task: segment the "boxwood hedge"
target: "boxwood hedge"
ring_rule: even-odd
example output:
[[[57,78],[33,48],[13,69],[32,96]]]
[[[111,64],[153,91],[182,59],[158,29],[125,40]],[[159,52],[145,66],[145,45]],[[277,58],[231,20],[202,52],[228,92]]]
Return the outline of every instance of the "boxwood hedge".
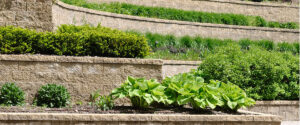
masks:
[[[99,25],[96,27],[91,27],[87,25],[81,26],[67,25],[63,25],[58,28],[57,32],[38,32],[36,31],[12,26],[0,27],[0,53],[5,54],[22,54],[26,53],[37,54],[60,55],[81,56],[87,56],[85,55],[93,56],[116,57],[129,57],[127,58],[142,57],[148,55],[150,48],[147,43],[145,37],[108,28]]]

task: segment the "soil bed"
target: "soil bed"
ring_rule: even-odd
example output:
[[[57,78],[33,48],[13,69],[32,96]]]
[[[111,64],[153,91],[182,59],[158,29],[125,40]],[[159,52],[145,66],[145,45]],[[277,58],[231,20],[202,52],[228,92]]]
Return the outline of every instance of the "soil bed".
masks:
[[[91,107],[93,106],[75,106],[64,108],[48,108],[32,106],[17,106],[7,107],[1,106],[0,108],[0,112],[8,112],[12,113],[16,112],[25,113],[74,113],[87,114],[91,113],[102,114],[193,114],[214,115],[249,115],[248,113],[234,112],[225,112],[213,110],[197,111],[196,111],[191,108],[186,107],[170,108],[157,108],[139,109],[129,106],[117,106],[115,107],[111,110],[106,111],[96,110],[98,109]]]

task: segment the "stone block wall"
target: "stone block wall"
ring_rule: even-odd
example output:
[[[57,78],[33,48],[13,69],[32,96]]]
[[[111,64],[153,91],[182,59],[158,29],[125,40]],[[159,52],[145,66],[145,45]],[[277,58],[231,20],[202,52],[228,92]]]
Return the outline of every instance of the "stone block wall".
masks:
[[[262,40],[260,39],[272,40],[276,42],[283,42],[281,41],[294,42],[299,41],[299,30],[284,29],[259,27],[239,26],[229,25],[215,24],[199,23],[182,21],[168,20],[140,17],[103,12],[74,6],[65,4],[59,1],[53,7],[53,21],[55,27],[60,26],[62,24],[77,24],[75,25],[90,24],[95,26],[100,23],[102,26],[114,28],[122,30],[135,30],[143,32],[150,32],[164,34],[172,34],[178,36],[183,36],[185,35],[207,37],[223,39],[231,39],[236,40],[248,38],[254,40]]]
[[[251,107],[248,109],[249,111],[265,113],[281,116],[283,119],[283,121],[300,121],[299,110],[299,101],[257,101],[255,106]]]
[[[192,70],[193,69],[197,69],[199,66],[201,62],[202,61],[181,61],[167,60],[162,61],[164,62],[162,69],[162,76],[163,78],[170,77],[177,74],[182,73],[188,72]]]
[[[10,25],[23,27],[35,29],[39,31],[52,31],[53,27],[52,18],[52,0],[0,0],[0,26],[5,26]]]
[[[104,3],[113,2],[119,2],[148,6],[155,6],[173,8],[181,9],[186,10],[191,10],[208,12],[223,13],[231,13],[249,15],[260,16],[264,18],[269,21],[290,22],[298,22],[299,20],[299,4],[294,5],[292,5],[281,3],[251,2],[247,1],[235,0],[87,0],[90,2]],[[294,0],[297,1],[299,2],[299,0]]]
[[[89,98],[89,95],[96,90],[100,90],[101,94],[108,94],[115,88],[126,80],[127,76],[151,78],[162,80],[162,67],[163,63],[162,60],[154,60],[132,59],[112,58],[90,57],[76,57],[54,56],[41,56],[37,55],[33,56],[27,55],[0,55],[0,86],[7,82],[14,82],[24,90],[26,94],[26,102],[31,103],[38,89],[43,85],[49,83],[63,84],[67,88],[71,95],[73,102],[80,101],[86,102]]]

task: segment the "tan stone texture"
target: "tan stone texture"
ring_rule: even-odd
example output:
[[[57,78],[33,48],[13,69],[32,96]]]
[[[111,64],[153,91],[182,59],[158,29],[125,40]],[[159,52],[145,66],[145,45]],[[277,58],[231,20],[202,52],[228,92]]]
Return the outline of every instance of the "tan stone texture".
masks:
[[[277,116],[270,115],[264,114],[259,114],[251,113],[247,115],[217,115],[219,116],[213,115],[179,115],[171,114],[173,115],[161,114],[77,114],[55,113],[0,113],[0,120],[1,124],[6,125],[10,123],[27,124],[42,124],[51,125],[62,124],[66,125],[71,124],[89,124],[94,125],[92,124],[119,125],[134,125],[138,124],[143,125],[147,124],[156,125],[217,125],[276,125],[280,125],[281,119]],[[248,120],[243,120],[245,116],[253,118]],[[235,119],[240,121],[233,121],[229,119]],[[189,117],[193,117],[193,121],[191,118]],[[270,121],[271,118],[274,121]]]
[[[52,0],[1,0],[0,3],[0,26],[6,26],[10,25],[17,26],[25,28],[35,29],[39,31],[52,31],[53,29],[52,16]],[[4,22],[6,23],[1,23]]]
[[[299,116],[299,101],[258,101],[256,105],[247,109],[250,111],[265,113],[281,116],[282,117],[284,121],[300,121]]]
[[[299,20],[299,5],[294,5],[274,3],[267,3],[263,2],[259,3],[255,2],[249,2],[237,0],[87,0],[90,2],[102,3],[117,2],[127,3],[132,4],[148,6],[163,7],[174,8],[186,10],[191,10],[208,12],[223,13],[229,13],[242,14],[247,15],[260,16],[270,21],[289,22],[298,22]]]
[[[122,30],[135,30],[143,32],[150,32],[164,34],[172,34],[178,36],[182,36],[186,35],[216,38],[223,39],[231,39],[236,40],[248,38],[254,40],[259,40],[263,39],[268,40],[272,40],[276,42],[281,42],[285,41],[290,42],[295,42],[299,41],[299,30],[286,29],[270,28],[260,27],[238,26],[231,25],[215,24],[199,23],[182,21],[168,20],[140,17],[110,13],[87,9],[79,7],[69,5],[59,2],[53,6],[53,23],[56,28],[62,24],[76,24],[74,25],[90,24],[95,26],[100,22],[102,26],[114,28]]]

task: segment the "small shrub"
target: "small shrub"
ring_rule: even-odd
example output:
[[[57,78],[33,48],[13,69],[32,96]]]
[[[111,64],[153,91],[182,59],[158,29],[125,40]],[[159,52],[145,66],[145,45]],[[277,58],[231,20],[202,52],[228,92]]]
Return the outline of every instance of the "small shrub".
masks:
[[[114,98],[113,100],[112,96],[100,96],[98,101],[96,103],[97,108],[105,111],[107,110],[111,110],[114,106]]]
[[[34,103],[38,106],[45,106],[51,108],[55,108],[66,107],[70,102],[70,95],[65,87],[61,85],[53,84],[49,84],[42,86],[38,92],[35,98],[35,102]]]
[[[20,105],[24,104],[25,96],[24,92],[17,86],[13,83],[5,83],[2,87],[0,91],[0,104],[2,105],[9,106],[13,106]]]
[[[101,97],[100,92],[99,90],[95,92],[93,92],[90,96],[90,105],[95,106],[98,108],[96,109],[104,110],[104,111],[112,109],[114,106],[114,98],[113,100],[112,96],[108,95],[110,96],[102,96]]]

